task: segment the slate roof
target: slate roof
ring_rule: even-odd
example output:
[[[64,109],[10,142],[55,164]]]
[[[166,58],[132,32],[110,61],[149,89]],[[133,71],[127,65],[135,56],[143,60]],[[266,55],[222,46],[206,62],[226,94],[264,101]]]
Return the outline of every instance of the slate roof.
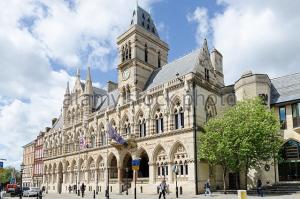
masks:
[[[104,110],[109,107],[109,108],[111,107],[115,107],[118,101],[119,93],[118,89],[116,89],[106,94],[101,97],[98,98],[96,106],[96,110],[100,110],[100,111]]]
[[[157,30],[153,21],[150,14],[146,11],[137,5],[136,9],[134,10],[132,15],[131,26],[136,25],[138,25],[146,30],[151,33],[159,37]]]
[[[300,98],[300,73],[296,73],[288,75],[272,79],[271,80],[271,104],[275,104],[282,103],[290,101],[299,100]]]
[[[176,74],[178,73],[180,77],[181,76],[187,74],[191,72],[196,72],[196,66],[198,65],[199,61],[199,56],[201,49],[192,52],[174,61],[167,64],[162,67],[157,69],[152,73],[145,86],[145,90],[150,89],[154,87],[176,78]]]
[[[60,115],[58,119],[55,123],[53,127],[52,128],[52,129],[57,130],[61,128],[62,128],[63,124],[63,119],[61,115]]]

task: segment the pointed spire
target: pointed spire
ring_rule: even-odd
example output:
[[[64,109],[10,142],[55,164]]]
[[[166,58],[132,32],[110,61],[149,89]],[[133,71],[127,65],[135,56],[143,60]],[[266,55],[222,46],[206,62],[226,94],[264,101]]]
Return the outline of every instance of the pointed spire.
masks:
[[[80,78],[80,70],[81,69],[77,68],[76,77],[76,79],[74,87],[73,92],[82,91],[82,88]]]
[[[70,95],[69,86],[69,80],[67,83],[67,87],[65,93],[65,95]]]
[[[84,93],[87,94],[93,94],[92,79],[91,81],[90,67],[88,67],[88,69],[86,79],[85,89]]]
[[[208,58],[209,56],[209,52],[208,48],[207,39],[205,38],[203,42],[202,49],[201,47],[199,58],[200,60],[204,60]]]

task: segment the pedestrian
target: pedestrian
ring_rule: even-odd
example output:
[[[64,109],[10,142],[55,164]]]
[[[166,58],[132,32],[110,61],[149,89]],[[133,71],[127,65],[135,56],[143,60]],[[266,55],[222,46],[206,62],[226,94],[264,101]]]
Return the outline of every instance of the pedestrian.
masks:
[[[257,181],[257,187],[256,185],[258,197],[259,196],[263,197],[262,183],[262,182],[259,178]]]
[[[208,179],[205,184],[204,186],[205,192],[205,197],[207,193],[208,194],[211,196],[211,187],[210,180]]]
[[[82,199],[84,197],[85,187],[84,183],[82,183],[81,187],[80,187],[82,195]]]
[[[167,185],[165,180],[163,180],[158,187],[159,191],[159,199],[161,198],[162,195],[164,199],[165,199],[165,197],[167,189]]]
[[[68,190],[69,188],[69,193],[71,193],[72,189],[71,185],[69,185]]]

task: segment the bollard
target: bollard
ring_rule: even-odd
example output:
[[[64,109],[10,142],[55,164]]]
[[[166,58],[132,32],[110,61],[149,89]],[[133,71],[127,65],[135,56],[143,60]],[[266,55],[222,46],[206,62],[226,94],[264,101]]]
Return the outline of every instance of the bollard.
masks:
[[[183,193],[183,189],[180,185],[180,195],[184,194]]]
[[[97,198],[96,197],[96,193],[94,189],[93,194],[93,199]]]
[[[247,191],[245,190],[238,190],[238,199],[247,199]]]

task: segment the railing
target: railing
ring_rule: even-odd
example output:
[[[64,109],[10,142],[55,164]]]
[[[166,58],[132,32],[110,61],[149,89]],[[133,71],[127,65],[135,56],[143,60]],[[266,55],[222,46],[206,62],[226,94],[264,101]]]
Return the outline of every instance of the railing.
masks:
[[[299,117],[294,117],[293,120],[293,128],[295,128],[300,127],[300,117],[298,116]]]

